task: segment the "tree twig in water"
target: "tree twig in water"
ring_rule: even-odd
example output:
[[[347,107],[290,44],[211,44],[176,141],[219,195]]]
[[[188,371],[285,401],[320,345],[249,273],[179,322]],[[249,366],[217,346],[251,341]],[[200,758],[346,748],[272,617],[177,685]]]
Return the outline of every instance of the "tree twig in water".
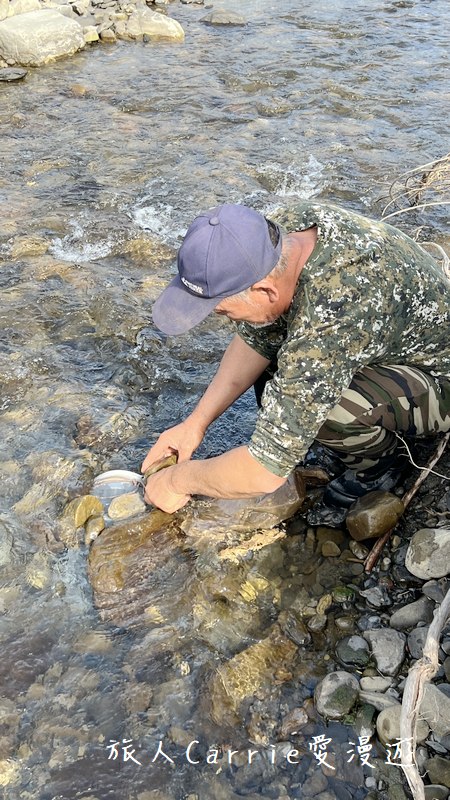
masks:
[[[426,479],[443,454],[450,439],[450,432],[447,432],[440,442],[435,452],[426,465],[420,473],[412,487],[403,495],[402,500],[405,510],[417,492],[419,488]],[[369,573],[377,563],[385,544],[386,544],[396,526],[386,533],[376,542],[369,554],[364,564],[366,573]]]

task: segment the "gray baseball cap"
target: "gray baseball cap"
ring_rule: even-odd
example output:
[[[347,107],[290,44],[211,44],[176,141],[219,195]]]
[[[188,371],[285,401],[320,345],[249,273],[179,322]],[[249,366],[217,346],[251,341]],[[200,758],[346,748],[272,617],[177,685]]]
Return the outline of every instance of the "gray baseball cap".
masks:
[[[182,334],[198,324],[209,315],[222,299],[240,293],[268,275],[278,262],[281,254],[281,235],[276,246],[272,244],[267,221],[263,215],[251,208],[238,204],[223,204],[198,215],[189,227],[177,256],[178,274],[154,303],[152,313],[154,323],[163,332],[169,335]]]

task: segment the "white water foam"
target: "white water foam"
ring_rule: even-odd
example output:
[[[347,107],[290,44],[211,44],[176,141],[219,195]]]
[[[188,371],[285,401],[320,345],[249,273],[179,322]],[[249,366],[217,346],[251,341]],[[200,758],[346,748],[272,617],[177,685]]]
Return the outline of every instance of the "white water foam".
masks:
[[[110,254],[115,243],[111,240],[101,241],[93,243],[86,241],[86,229],[90,227],[88,221],[85,228],[79,220],[70,220],[69,223],[73,231],[62,238],[55,237],[52,241],[49,252],[57,258],[61,260],[76,263],[83,263],[106,257]]]

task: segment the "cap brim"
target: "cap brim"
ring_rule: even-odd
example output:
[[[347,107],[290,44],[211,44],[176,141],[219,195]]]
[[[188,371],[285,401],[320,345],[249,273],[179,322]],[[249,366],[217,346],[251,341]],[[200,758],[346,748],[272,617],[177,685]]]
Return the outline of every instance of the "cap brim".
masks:
[[[189,293],[177,275],[155,302],[152,308],[152,315],[155,325],[164,333],[168,335],[178,335],[186,332],[205,319],[213,310],[220,300],[219,298],[205,298]]]

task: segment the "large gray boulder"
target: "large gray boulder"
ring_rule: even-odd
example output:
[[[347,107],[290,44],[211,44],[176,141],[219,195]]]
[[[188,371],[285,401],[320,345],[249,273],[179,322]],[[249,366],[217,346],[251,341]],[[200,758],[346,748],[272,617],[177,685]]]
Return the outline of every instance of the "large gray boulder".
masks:
[[[77,22],[66,17],[51,9],[42,9],[10,17],[0,22],[0,56],[10,65],[18,64],[24,66],[40,66],[61,57],[72,55],[85,46],[85,41],[82,28]]]
[[[162,14],[147,8],[136,8],[130,16],[127,22],[123,23],[124,27],[123,29],[117,24],[117,34],[134,39],[142,38],[145,35],[152,39],[156,39],[172,41],[183,41],[185,36],[182,26],[174,19]]]

